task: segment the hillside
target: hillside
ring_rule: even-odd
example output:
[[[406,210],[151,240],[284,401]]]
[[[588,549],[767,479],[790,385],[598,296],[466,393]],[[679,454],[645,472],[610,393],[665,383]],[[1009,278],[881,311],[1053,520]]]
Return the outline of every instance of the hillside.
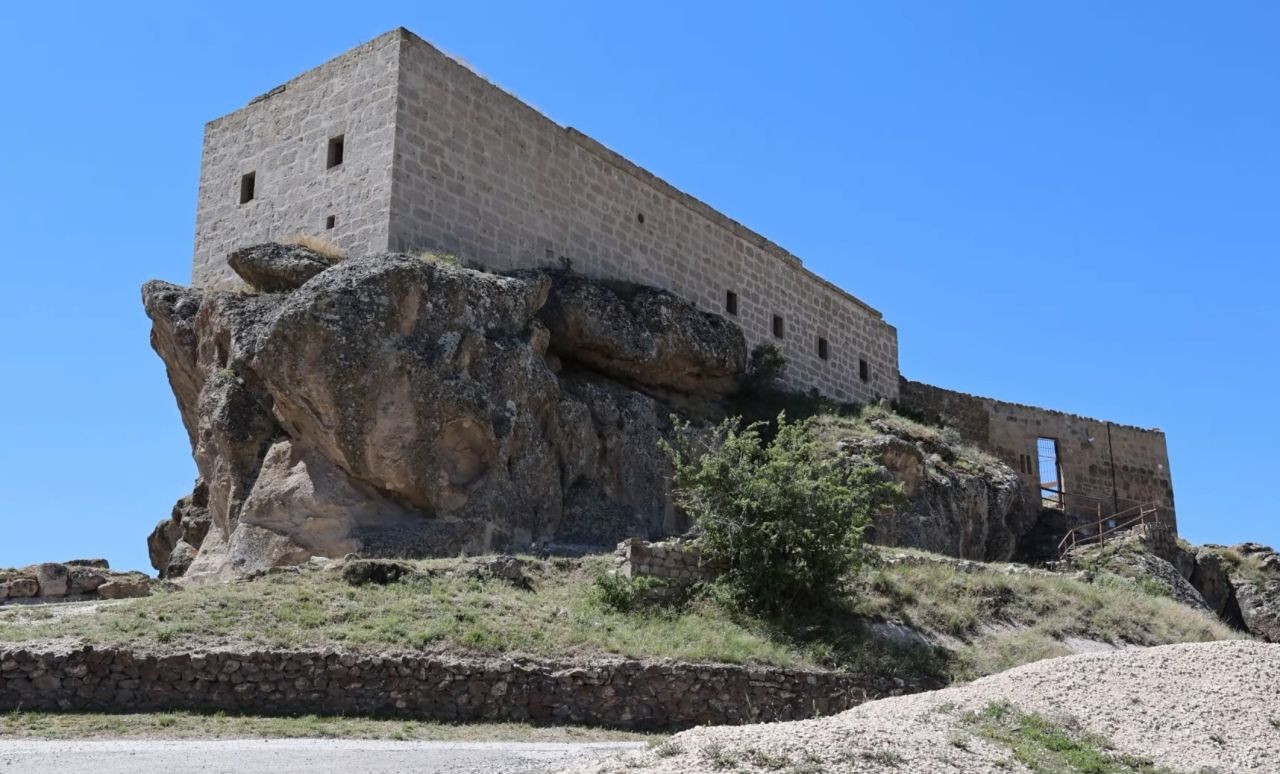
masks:
[[[1197,611],[1121,577],[1099,572],[1089,582],[1077,575],[1031,571],[1020,566],[963,562],[921,552],[881,549],[882,560],[826,610],[785,622],[748,616],[709,593],[676,605],[620,609],[601,578],[612,566],[612,557],[521,559],[521,569],[485,560],[429,560],[393,563],[405,576],[385,584],[362,581],[370,562],[318,561],[226,584],[182,588],[172,584],[143,599],[0,608],[0,642],[124,645],[167,652],[227,647],[334,648],[360,653],[408,652],[572,658],[585,662],[610,656],[861,671],[951,680],[991,673],[1029,661],[1092,648],[1227,639],[1238,635],[1204,611]]]

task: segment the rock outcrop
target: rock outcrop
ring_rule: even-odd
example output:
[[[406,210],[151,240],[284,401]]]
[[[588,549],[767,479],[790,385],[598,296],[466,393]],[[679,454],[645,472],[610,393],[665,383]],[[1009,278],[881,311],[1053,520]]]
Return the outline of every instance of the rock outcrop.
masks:
[[[52,602],[104,598],[118,598],[150,595],[151,581],[140,573],[121,573],[111,571],[105,559],[41,563],[18,569],[0,569],[0,605],[15,601],[29,601]]]
[[[722,395],[745,368],[745,345],[739,329],[660,290],[612,291],[571,274],[527,272],[505,277],[395,253],[352,259],[330,266],[301,248],[274,245],[240,250],[231,265],[261,294],[196,290],[154,281],[143,286],[143,303],[153,323],[152,345],[165,362],[201,478],[196,489],[150,537],[151,561],[168,578],[223,579],[324,556],[414,557],[518,549],[558,541],[611,546],[624,537],[660,535],[684,528],[667,496],[666,465],[657,442],[669,432],[670,397]]]
[[[331,266],[333,262],[319,253],[300,245],[284,245],[276,243],[266,243],[234,251],[228,257],[228,262],[232,269],[255,290],[266,292],[278,292],[296,289],[313,277]]]
[[[976,561],[1008,561],[1013,557],[1020,539],[1030,527],[1023,506],[1023,489],[1015,471],[992,459],[977,461],[960,460],[955,445],[945,444],[905,427],[874,419],[870,425],[881,434],[868,438],[851,438],[840,442],[841,449],[850,456],[867,459],[881,466],[885,476],[901,484],[906,502],[875,515],[868,537],[878,544],[911,547]]]
[[[1249,542],[1225,548],[1217,546],[1206,546],[1201,551],[1216,554],[1220,563],[1226,566],[1231,586],[1232,608],[1228,608],[1229,614],[1238,615],[1240,623],[1253,635],[1269,642],[1280,643],[1280,553],[1267,546]]]

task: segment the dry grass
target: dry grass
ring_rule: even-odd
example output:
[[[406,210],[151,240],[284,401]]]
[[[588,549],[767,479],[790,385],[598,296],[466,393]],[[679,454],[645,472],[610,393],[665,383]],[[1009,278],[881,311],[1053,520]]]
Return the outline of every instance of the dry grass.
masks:
[[[0,739],[152,739],[169,740],[322,738],[327,739],[365,739],[411,741],[461,741],[566,742],[647,741],[656,737],[632,732],[570,726],[536,726],[514,723],[453,724],[427,721],[377,719],[333,716],[268,717],[215,713],[208,714],[185,712],[125,714],[102,713],[51,713],[14,711],[0,714]]]
[[[1208,614],[1182,605],[1163,594],[1154,593],[1126,578],[1099,572],[1092,583],[1067,575],[999,572],[998,565],[981,572],[958,572],[943,562],[893,566],[873,571],[860,583],[858,610],[868,616],[900,619],[918,628],[958,641],[953,672],[962,677],[979,676],[1069,652],[1062,640],[1073,637],[1117,645],[1155,645],[1240,638],[1239,634]]]
[[[423,261],[442,264],[452,266],[461,266],[462,262],[457,255],[431,250],[422,250],[411,253],[413,257]]]
[[[1068,575],[1010,574],[998,565],[962,573],[943,561],[875,567],[853,582],[846,597],[832,600],[830,609],[783,621],[758,619],[741,614],[712,590],[678,607],[620,611],[606,604],[593,578],[612,564],[607,556],[580,560],[525,560],[533,590],[445,574],[458,560],[416,562],[418,576],[389,586],[349,586],[335,570],[308,569],[224,585],[162,592],[148,598],[103,603],[74,616],[57,612],[72,605],[0,607],[0,642],[64,639],[104,645],[138,645],[173,650],[236,644],[292,648],[338,647],[359,652],[394,650],[589,659],[606,656],[869,670],[893,674],[928,673],[943,677],[966,679],[1070,652],[1063,639],[1080,638],[1122,645],[1152,645],[1233,638],[1239,636],[1212,617],[1150,592],[1128,580],[1100,572],[1091,583]],[[865,621],[897,619],[940,644],[935,648],[890,646],[868,633]]]
[[[819,441],[833,445],[840,440],[852,438],[866,438],[881,435],[882,431],[872,425],[873,421],[888,427],[896,435],[902,438],[923,443],[925,447],[945,447],[955,455],[954,462],[956,466],[974,473],[981,473],[990,470],[1008,470],[1007,466],[992,455],[975,446],[966,444],[955,429],[937,427],[921,423],[879,406],[863,406],[857,416],[843,416],[827,414],[817,416],[813,431]]]
[[[307,234],[297,234],[286,239],[284,243],[301,246],[310,250],[332,263],[336,263],[345,259],[346,255],[343,250],[331,242],[320,237]]]
[[[517,653],[543,657],[586,658],[608,655],[816,667],[814,661],[747,622],[738,622],[714,603],[695,603],[681,609],[628,614],[611,609],[598,600],[593,577],[612,565],[604,557],[578,561],[525,559],[534,591],[519,590],[499,581],[483,581],[445,574],[458,560],[434,560],[414,563],[422,572],[415,578],[386,586],[370,585],[352,587],[333,570],[309,569],[223,585],[159,592],[147,598],[100,604],[92,613],[70,617],[57,615],[51,605],[0,609],[0,642],[66,638],[111,645],[137,644],[172,649],[242,643],[281,648],[338,647],[370,653],[390,649],[487,655]]]

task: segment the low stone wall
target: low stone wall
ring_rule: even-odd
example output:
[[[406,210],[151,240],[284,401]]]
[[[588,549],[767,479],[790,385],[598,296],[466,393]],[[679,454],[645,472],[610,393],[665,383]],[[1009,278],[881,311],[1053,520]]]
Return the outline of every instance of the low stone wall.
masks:
[[[524,721],[538,723],[572,723],[634,729],[667,730],[706,724],[726,724],[799,719],[836,713],[871,699],[935,688],[936,684],[885,677],[734,666],[614,660],[586,665],[520,659],[466,660],[409,654],[367,656],[323,651],[274,651],[155,654],[118,648],[58,650],[0,646],[0,711],[19,709],[58,711],[230,711],[265,715],[336,714],[401,717],[450,721]]]
[[[615,553],[617,569],[626,578],[646,577],[681,585],[685,585],[708,578],[713,574],[703,560],[697,547],[687,542],[674,541],[654,542],[634,538],[623,541],[618,545]]]

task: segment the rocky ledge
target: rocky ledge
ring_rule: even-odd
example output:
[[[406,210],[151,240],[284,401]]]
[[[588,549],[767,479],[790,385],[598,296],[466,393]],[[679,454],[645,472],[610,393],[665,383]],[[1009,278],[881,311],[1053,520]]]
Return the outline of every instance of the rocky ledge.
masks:
[[[114,599],[150,595],[151,581],[144,574],[133,572],[123,573],[111,571],[105,558],[41,563],[18,569],[0,569],[0,604],[33,601],[62,601],[96,599]]]
[[[152,562],[165,578],[225,579],[319,556],[366,555],[406,558],[521,549],[552,542],[610,546],[627,536],[660,536],[685,528],[670,501],[659,439],[669,433],[672,411],[713,402],[736,387],[747,359],[740,329],[661,290],[592,282],[568,272],[521,272],[506,276],[467,269],[435,259],[393,253],[348,259],[331,265],[303,248],[270,244],[238,251],[232,265],[256,292],[205,291],[152,280],[142,290],[154,350],[164,359],[201,479],[148,540]]]

